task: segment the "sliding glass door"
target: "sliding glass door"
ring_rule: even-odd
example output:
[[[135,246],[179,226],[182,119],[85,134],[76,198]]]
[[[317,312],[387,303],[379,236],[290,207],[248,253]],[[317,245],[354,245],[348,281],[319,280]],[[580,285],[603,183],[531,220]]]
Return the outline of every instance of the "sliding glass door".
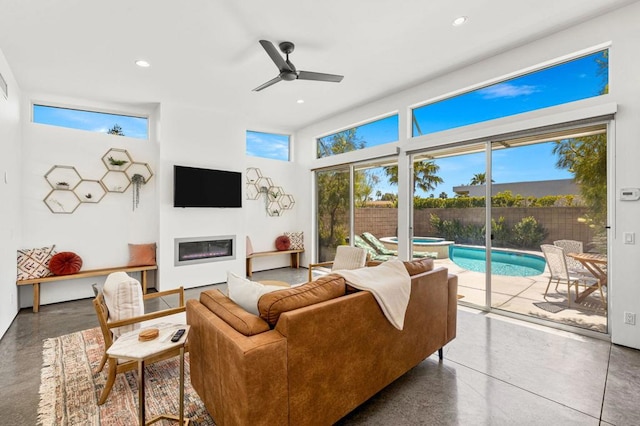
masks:
[[[430,150],[413,154],[413,251],[428,251],[436,258],[435,263],[458,275],[460,303],[565,326],[582,328],[600,332],[607,332],[607,140],[605,124],[541,133],[532,132],[511,138]],[[542,251],[547,245],[560,254],[560,267],[567,269],[559,275],[552,267],[555,262]]]
[[[607,290],[606,275],[596,276],[575,256],[585,252],[594,259],[600,259],[600,270],[606,269],[607,249],[607,138],[604,124],[497,141],[491,144],[492,196],[491,215],[494,259],[491,270],[491,306],[496,309],[562,324],[603,332],[607,332]],[[555,253],[559,261],[558,271],[553,271]],[[565,278],[564,265],[570,282]],[[545,245],[555,246],[545,250]]]
[[[316,226],[317,234],[317,258],[318,262],[332,261],[335,256],[335,248],[339,245],[347,244],[349,238],[351,218],[350,211],[350,194],[351,180],[349,167],[341,167],[336,169],[316,171],[316,197],[317,207],[316,214],[317,222]]]
[[[458,275],[459,285],[459,296],[464,303],[483,307],[488,305],[485,250],[486,240],[486,232],[485,179],[487,174],[486,155],[486,143],[481,143],[434,150],[425,153],[417,154],[412,157],[412,186],[413,199],[412,222],[413,231],[412,248],[413,255],[426,253],[435,259],[436,265],[447,267],[450,272]]]

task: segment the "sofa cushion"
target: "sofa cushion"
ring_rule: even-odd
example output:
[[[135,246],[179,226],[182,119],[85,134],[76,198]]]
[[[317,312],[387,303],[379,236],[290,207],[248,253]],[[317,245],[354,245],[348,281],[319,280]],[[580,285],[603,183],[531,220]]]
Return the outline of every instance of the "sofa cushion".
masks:
[[[211,311],[240,333],[246,336],[252,336],[269,330],[270,328],[266,322],[257,316],[248,312],[234,302],[218,290],[209,290],[201,293],[200,298],[200,302],[204,305]]]
[[[260,317],[266,321],[270,326],[275,326],[281,314],[289,311],[308,306],[345,295],[345,282],[343,278],[334,274],[330,274],[300,286],[294,287],[276,292],[263,295],[258,302],[258,308]]]
[[[234,273],[229,271],[227,274],[227,282],[229,298],[247,311],[255,315],[259,315],[258,308],[258,299],[264,294],[275,291],[282,290],[282,286],[265,285],[261,283],[252,281],[239,276]]]

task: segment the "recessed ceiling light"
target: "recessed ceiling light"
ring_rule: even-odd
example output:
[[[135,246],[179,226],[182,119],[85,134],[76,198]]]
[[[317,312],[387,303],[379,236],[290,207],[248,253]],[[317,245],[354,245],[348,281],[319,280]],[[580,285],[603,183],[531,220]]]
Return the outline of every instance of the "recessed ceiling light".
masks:
[[[468,21],[468,17],[464,16],[460,16],[455,19],[454,20],[452,23],[453,26],[460,26],[467,22]]]
[[[298,99],[297,102],[299,104],[303,104],[305,101],[302,99]]]
[[[150,67],[150,63],[144,60],[137,60],[135,63],[137,66],[145,68],[148,67]]]

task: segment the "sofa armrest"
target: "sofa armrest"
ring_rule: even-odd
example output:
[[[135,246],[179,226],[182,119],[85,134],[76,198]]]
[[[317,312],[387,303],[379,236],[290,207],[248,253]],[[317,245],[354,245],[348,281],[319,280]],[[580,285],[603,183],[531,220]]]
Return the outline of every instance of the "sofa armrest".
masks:
[[[447,327],[447,342],[453,340],[456,336],[457,323],[458,289],[458,276],[453,274],[448,274],[448,304]]]

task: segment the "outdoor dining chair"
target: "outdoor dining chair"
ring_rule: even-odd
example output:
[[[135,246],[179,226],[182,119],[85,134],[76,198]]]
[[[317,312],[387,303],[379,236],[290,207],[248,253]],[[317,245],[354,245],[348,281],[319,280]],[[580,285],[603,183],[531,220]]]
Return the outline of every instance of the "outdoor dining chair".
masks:
[[[555,245],[545,244],[540,246],[546,260],[550,275],[548,283],[544,294],[545,300],[552,280],[556,282],[556,291],[560,282],[566,282],[567,286],[567,294],[568,306],[571,307],[571,286],[574,285],[575,287],[576,298],[578,295],[578,285],[580,281],[589,281],[596,282],[597,279],[573,273],[570,272],[568,268],[565,253],[563,248]]]

